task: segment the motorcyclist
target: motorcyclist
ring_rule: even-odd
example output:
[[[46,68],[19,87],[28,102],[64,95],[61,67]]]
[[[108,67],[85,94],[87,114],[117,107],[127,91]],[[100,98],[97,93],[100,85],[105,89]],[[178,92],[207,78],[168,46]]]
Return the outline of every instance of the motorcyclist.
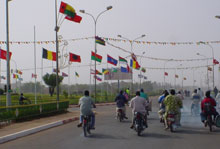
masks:
[[[183,106],[180,104],[182,103],[179,103],[177,99],[175,99],[179,97],[175,96],[175,90],[173,89],[170,90],[170,95],[169,95],[164,99],[165,109],[164,119],[165,121],[165,129],[166,129],[170,128],[168,126],[167,119],[168,113],[170,113],[171,112],[176,114],[177,116],[179,113],[179,107]]]
[[[149,114],[149,112],[151,107],[149,106],[151,106],[149,100],[148,96],[144,91],[142,88],[140,91],[140,97],[142,97],[147,101],[148,105],[146,108],[147,114],[148,116]]]
[[[136,96],[133,98],[132,99],[130,103],[130,107],[132,108],[132,124],[130,128],[133,129],[134,125],[135,115],[134,117],[135,112],[139,112],[143,115],[145,123],[145,126],[148,127],[146,120],[146,107],[148,103],[147,102],[143,97],[140,97],[140,91],[136,91]]]
[[[169,93],[167,90],[164,90],[163,92],[163,96],[162,94],[158,99],[158,103],[160,104],[159,107],[159,111],[158,112],[161,124],[163,121],[163,115],[165,112],[165,107],[164,102],[163,102],[167,95],[168,97]]]
[[[76,126],[80,127],[82,126],[83,118],[83,116],[91,116],[91,129],[95,129],[95,115],[92,110],[92,106],[94,108],[96,107],[95,104],[92,99],[89,95],[89,91],[87,90],[85,90],[84,95],[84,96],[79,99],[79,104],[78,104],[80,107],[80,123]]]
[[[19,104],[22,105],[24,104],[24,100],[26,100],[28,99],[24,97],[23,93],[21,93],[19,99]]]
[[[210,91],[207,91],[205,95],[206,97],[202,100],[201,105],[201,112],[202,110],[201,114],[201,118],[202,122],[206,125],[204,126],[207,126],[207,123],[206,122],[208,114],[214,115],[214,120],[218,114],[219,115],[220,114],[216,111],[215,106],[216,106],[216,102],[210,95]]]
[[[122,109],[122,110],[124,114],[124,118],[127,119],[128,119],[126,116],[126,108],[125,104],[128,102],[126,98],[123,94],[123,93],[122,89],[119,94],[120,95],[117,95],[115,99],[116,105],[116,115],[117,117],[117,113],[118,109]]]
[[[197,93],[197,89],[195,89],[192,95],[192,99],[191,110],[191,114],[193,114],[193,109],[197,107],[199,107],[199,102],[200,104],[201,99],[200,95]]]

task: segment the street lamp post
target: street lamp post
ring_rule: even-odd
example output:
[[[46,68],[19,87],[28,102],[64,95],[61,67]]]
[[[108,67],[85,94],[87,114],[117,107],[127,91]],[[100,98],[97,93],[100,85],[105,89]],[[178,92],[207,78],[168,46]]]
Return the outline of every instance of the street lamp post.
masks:
[[[145,34],[144,34],[140,36],[132,40],[131,40],[127,38],[122,36],[123,35],[118,35],[118,37],[126,40],[129,41],[131,47],[131,51],[133,55],[133,43],[137,40],[146,36]],[[131,95],[133,92],[133,70],[132,72],[132,76],[131,89]]]
[[[94,25],[94,31],[95,37],[94,38],[96,37],[97,23],[98,18],[102,15],[101,14],[105,13],[107,11],[112,9],[112,6],[109,6],[106,8],[107,9],[99,13],[97,17],[96,18],[91,14],[84,11],[86,10],[80,10],[80,12],[88,15],[91,16],[94,22],[95,27]],[[96,59],[95,61],[95,101],[96,99]],[[95,47],[95,57],[97,53],[97,50],[96,39],[94,39]]]
[[[208,91],[209,89],[209,81],[208,68],[208,58],[206,56],[199,53],[196,53],[196,55],[201,56],[207,59],[207,79]]]
[[[10,94],[11,90],[10,77],[10,57],[9,50],[10,52],[9,47],[9,16],[8,12],[9,13],[8,11],[9,7],[8,9],[8,4],[10,0],[6,0],[6,39],[7,53],[6,58],[7,56],[7,85],[6,89],[7,87],[6,95],[7,103],[6,101],[6,106],[10,106],[11,104],[11,92]]]
[[[140,60],[140,64],[142,67],[142,59],[145,53],[146,52],[143,52],[141,57]],[[141,88],[141,81],[142,77],[141,74],[142,76],[141,70],[140,68],[140,77],[139,75],[140,81],[140,90]]]

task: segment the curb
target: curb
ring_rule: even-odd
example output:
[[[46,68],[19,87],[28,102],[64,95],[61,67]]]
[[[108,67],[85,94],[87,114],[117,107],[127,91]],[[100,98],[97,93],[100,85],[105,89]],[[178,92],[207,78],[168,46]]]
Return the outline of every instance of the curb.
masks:
[[[95,105],[98,106],[105,106],[112,105],[116,105],[116,103],[99,103]],[[78,105],[69,105],[69,109],[70,108],[78,107]]]
[[[1,137],[0,138],[0,144],[13,140],[29,135],[45,130],[51,128],[66,124],[74,121],[79,120],[79,117],[74,117],[69,119],[63,120],[62,120],[50,123],[44,125],[29,129],[22,131],[12,134]]]

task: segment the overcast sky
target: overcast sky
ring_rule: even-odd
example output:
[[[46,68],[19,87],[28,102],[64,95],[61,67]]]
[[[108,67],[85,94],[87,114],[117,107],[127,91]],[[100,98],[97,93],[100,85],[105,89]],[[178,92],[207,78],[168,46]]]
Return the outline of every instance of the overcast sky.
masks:
[[[163,42],[187,42],[210,41],[220,41],[220,19],[216,19],[215,16],[220,14],[220,0],[124,0],[62,0],[65,2],[72,6],[83,19],[80,24],[65,20],[61,26],[59,33],[65,39],[72,39],[90,37],[94,36],[94,22],[90,16],[80,13],[79,10],[83,9],[95,17],[109,6],[113,6],[113,9],[108,11],[101,15],[97,22],[97,35],[102,37],[117,38],[118,34],[130,39],[135,39],[143,34],[147,35],[140,41]],[[36,37],[37,41],[55,40],[55,34],[54,30],[55,24],[55,0],[12,0],[9,4],[9,19],[10,41],[33,41],[34,37],[34,25],[36,28]],[[198,59],[203,57],[195,55],[197,52],[209,58],[213,57],[212,56],[211,48],[206,45],[171,45],[139,44],[134,43],[133,48],[133,52],[138,55],[145,51],[145,56],[154,58],[177,59]],[[70,70],[71,80],[71,84],[78,83],[89,83],[89,67],[81,67],[91,62],[91,50],[94,50],[94,40],[89,39],[87,40],[68,41],[68,46],[64,49],[66,53],[70,52],[80,55],[82,60],[82,64],[76,63],[72,64]],[[23,70],[23,82],[35,81],[30,77],[34,70],[34,44],[13,44],[9,46],[12,53],[11,69],[15,69],[16,65],[18,69]],[[107,61],[107,54],[118,59],[118,56],[125,57],[129,55],[120,50],[109,45],[103,46],[97,45],[98,54],[103,55],[103,64]],[[41,67],[43,61],[43,67],[55,67],[55,63],[45,59],[42,61],[42,47],[55,52],[55,44],[49,44],[37,44],[37,67]],[[6,41],[5,0],[0,0],[0,41]],[[202,66],[206,65],[207,61],[177,62],[170,61],[166,63],[165,67],[173,68],[178,67],[183,67]],[[177,70],[176,73],[181,77],[177,79],[177,84],[181,84],[182,73],[188,79],[184,81],[184,85],[193,85],[193,69],[187,70]],[[163,69],[157,70],[147,69],[146,75],[150,81],[163,82]],[[206,68],[194,69],[194,77],[197,86],[205,85]],[[142,58],[142,67],[164,68],[165,61],[153,60]],[[110,43],[130,51],[130,42],[123,42],[109,41]],[[212,44],[215,53],[214,57],[220,62],[220,44]],[[165,70],[169,73],[165,81],[174,84],[174,78],[175,70]],[[218,69],[218,64],[215,67],[215,78],[216,84],[220,84],[220,79]],[[1,60],[1,75],[5,76],[6,64],[6,60]],[[52,72],[52,68],[44,68],[43,74]],[[100,72],[102,68],[107,67],[106,63],[96,67]],[[41,69],[37,71],[38,76],[37,80],[41,82]],[[138,81],[137,75],[140,71],[134,71],[134,81]],[[75,80],[75,70],[79,73],[80,77]],[[6,51],[6,45],[1,43],[0,47]],[[60,71],[68,73],[67,68]],[[64,78],[64,83],[68,83],[68,79]],[[61,0],[58,0],[58,10]],[[212,59],[207,62],[212,65]],[[7,82],[2,79],[2,83]],[[12,83],[15,81],[12,77]],[[112,67],[109,63],[108,67]]]

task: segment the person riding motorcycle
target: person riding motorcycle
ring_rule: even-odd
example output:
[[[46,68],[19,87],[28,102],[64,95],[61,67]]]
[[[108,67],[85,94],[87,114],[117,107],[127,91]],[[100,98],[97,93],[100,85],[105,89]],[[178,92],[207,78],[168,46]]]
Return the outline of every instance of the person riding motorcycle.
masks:
[[[175,95],[175,90],[173,89],[170,90],[170,95],[169,95],[164,99],[165,109],[164,119],[165,121],[165,129],[166,129],[170,128],[168,126],[167,119],[168,113],[170,113],[171,112],[177,114],[175,115],[179,115],[179,108],[182,107],[181,103],[175,98],[179,98],[176,96]]]
[[[146,107],[148,104],[146,100],[142,97],[140,97],[140,91],[136,91],[136,97],[132,98],[132,99],[129,106],[132,108],[132,124],[130,128],[133,129],[134,125],[135,115],[134,117],[135,112],[140,112],[144,117],[145,124],[146,128],[148,127],[146,119]]]
[[[116,116],[117,118],[117,113],[118,109],[122,109],[122,110],[124,114],[124,118],[127,119],[128,119],[126,116],[126,108],[125,104],[128,102],[126,98],[123,94],[123,93],[122,89],[119,94],[120,95],[117,95],[115,99],[116,105]]]
[[[77,126],[77,127],[81,127],[82,125],[83,120],[83,116],[89,116],[87,115],[91,116],[91,129],[95,129],[95,115],[92,110],[92,106],[94,108],[96,108],[95,104],[92,99],[89,95],[89,91],[87,89],[84,93],[84,96],[79,99],[79,104],[78,104],[80,107],[80,122]]]
[[[208,125],[206,123],[207,117],[209,114],[214,115],[214,120],[218,114],[219,115],[220,114],[216,111],[215,106],[216,106],[216,102],[210,95],[210,91],[207,91],[205,95],[206,97],[202,100],[201,105],[201,112],[202,110],[201,115],[201,121],[206,125],[204,126]]]
[[[197,89],[195,89],[192,95],[192,99],[191,110],[191,114],[193,114],[193,109],[197,107],[199,107],[199,103],[201,100],[201,96],[197,93]]]
[[[159,105],[159,109],[158,113],[160,120],[161,124],[163,121],[163,114],[165,113],[165,109],[164,100],[169,94],[170,93],[166,90],[164,90],[163,92],[163,96],[162,94],[158,99],[158,103],[161,105]]]
[[[144,91],[142,88],[140,91],[140,97],[142,97],[147,101],[148,105],[146,108],[146,112],[148,116],[149,114],[149,112],[151,107],[149,106],[151,106],[149,100],[148,96]]]

